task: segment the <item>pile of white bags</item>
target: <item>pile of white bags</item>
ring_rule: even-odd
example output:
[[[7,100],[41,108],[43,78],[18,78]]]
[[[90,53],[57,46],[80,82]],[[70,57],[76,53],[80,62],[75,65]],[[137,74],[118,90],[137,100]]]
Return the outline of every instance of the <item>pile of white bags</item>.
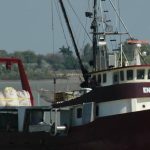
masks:
[[[30,96],[29,92],[28,92],[24,90],[20,91],[17,91],[17,94],[19,102],[19,106],[31,106],[30,97]]]
[[[20,91],[16,91],[13,87],[7,87],[2,91],[4,92],[0,92],[0,106],[31,106],[30,97],[30,96],[29,92],[28,92],[24,90]]]
[[[1,91],[0,93],[0,106],[6,106],[6,101],[3,93]]]

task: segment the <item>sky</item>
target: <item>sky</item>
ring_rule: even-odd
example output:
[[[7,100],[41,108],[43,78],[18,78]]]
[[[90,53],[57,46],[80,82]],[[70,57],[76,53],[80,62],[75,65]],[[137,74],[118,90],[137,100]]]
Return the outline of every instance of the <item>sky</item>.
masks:
[[[29,50],[33,50],[35,53],[46,54],[55,51],[59,50],[59,48],[66,44],[61,28],[59,20],[60,20],[55,10],[56,10],[55,6],[54,1],[58,1],[57,0],[0,0],[0,49],[5,50],[9,52]],[[149,16],[150,12],[150,0],[120,0],[121,15],[128,29],[132,36],[139,39],[146,40],[150,41],[150,20]],[[80,17],[83,18],[82,15],[84,15],[84,6],[86,6],[85,9],[87,9],[87,4],[88,0],[70,0],[70,1]],[[78,28],[78,24],[76,24],[76,20],[73,16],[69,16],[71,21],[75,28],[74,32],[79,34],[77,36],[82,38],[83,35]],[[52,9],[53,8],[53,22],[54,26],[52,31]],[[68,14],[71,15],[71,10],[68,10]],[[52,35],[54,35],[54,45],[53,42]],[[52,1],[54,6],[52,7]]]

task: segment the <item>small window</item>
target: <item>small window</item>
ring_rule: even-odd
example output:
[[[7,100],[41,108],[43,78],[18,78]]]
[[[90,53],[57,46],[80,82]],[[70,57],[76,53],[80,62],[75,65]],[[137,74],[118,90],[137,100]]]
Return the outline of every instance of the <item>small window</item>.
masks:
[[[101,83],[101,74],[99,74],[98,77],[98,83]]]
[[[80,118],[82,117],[82,108],[78,108],[77,111],[77,116],[75,117]]]
[[[103,74],[103,83],[106,83],[107,78],[106,80],[107,77],[106,74]]]
[[[133,80],[133,70],[127,70],[127,80]]]
[[[124,71],[120,71],[120,80],[123,81],[124,81]]]
[[[118,73],[114,73],[113,78],[113,82],[116,83],[119,81],[118,77]]]
[[[148,70],[148,79],[150,79],[150,70]]]
[[[99,116],[99,106],[97,104],[96,109],[96,117]]]
[[[144,79],[145,74],[145,70],[141,69],[139,70],[137,70],[137,79]]]

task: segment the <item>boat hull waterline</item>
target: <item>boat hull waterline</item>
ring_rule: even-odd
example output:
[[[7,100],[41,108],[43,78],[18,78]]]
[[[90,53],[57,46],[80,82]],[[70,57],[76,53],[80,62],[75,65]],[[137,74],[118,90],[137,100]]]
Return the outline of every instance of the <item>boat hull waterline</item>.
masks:
[[[79,149],[84,150],[134,150],[132,149],[141,150],[150,150],[150,120],[148,119],[150,115],[150,110],[146,110],[144,111],[134,112],[130,113],[117,115],[113,116],[99,118],[92,122],[88,124],[76,127],[68,128],[68,135],[61,136],[57,135],[58,136],[53,136],[49,133],[39,132],[32,133],[28,132],[18,133],[20,132],[1,132],[0,137],[1,141],[0,146],[3,150],[8,149],[28,150],[32,149],[53,150],[75,150]]]

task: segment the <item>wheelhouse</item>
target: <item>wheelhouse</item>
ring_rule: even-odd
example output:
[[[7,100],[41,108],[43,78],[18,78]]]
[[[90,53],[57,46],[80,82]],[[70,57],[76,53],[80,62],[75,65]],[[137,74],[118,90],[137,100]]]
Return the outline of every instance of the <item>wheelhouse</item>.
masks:
[[[96,86],[107,86],[116,84],[133,83],[146,82],[150,82],[150,66],[148,65],[146,66],[132,66],[121,68],[113,69],[105,71],[106,70],[93,73],[91,78],[96,81]]]

